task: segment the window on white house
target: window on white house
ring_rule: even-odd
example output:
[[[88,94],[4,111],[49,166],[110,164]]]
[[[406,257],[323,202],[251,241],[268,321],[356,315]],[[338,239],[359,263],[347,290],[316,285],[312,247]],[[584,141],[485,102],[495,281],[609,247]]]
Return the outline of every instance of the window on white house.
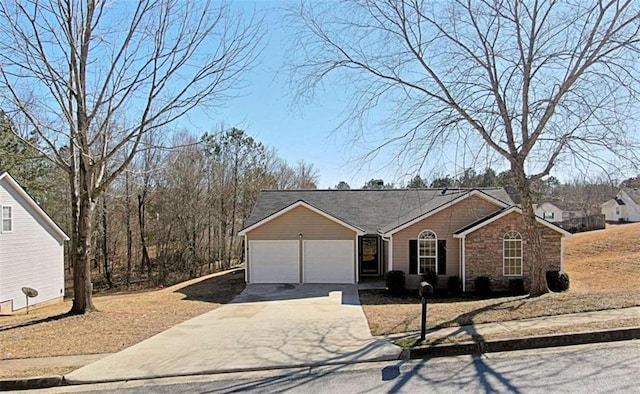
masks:
[[[418,241],[418,274],[424,274],[430,271],[437,272],[437,236],[432,230],[424,230],[419,234]]]
[[[522,276],[522,238],[521,234],[515,231],[508,231],[503,238],[503,274],[506,276]]]
[[[544,211],[543,214],[543,218],[546,219],[553,219],[554,217],[554,212]]]
[[[2,232],[12,232],[12,207],[10,206],[2,206]]]
[[[620,215],[620,207],[616,207],[616,215]]]

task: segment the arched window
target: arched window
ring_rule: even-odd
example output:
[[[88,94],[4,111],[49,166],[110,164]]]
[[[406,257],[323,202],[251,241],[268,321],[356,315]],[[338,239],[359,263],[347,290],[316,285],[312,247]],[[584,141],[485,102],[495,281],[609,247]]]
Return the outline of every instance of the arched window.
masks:
[[[506,276],[522,276],[522,238],[521,234],[515,231],[509,231],[504,235],[503,242],[503,274]]]
[[[432,230],[423,230],[418,237],[418,274],[424,274],[428,271],[437,272],[437,236]]]

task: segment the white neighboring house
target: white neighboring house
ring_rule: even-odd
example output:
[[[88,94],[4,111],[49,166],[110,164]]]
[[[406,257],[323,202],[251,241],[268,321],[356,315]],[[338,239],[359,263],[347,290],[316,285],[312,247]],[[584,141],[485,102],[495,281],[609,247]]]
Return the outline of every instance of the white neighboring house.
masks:
[[[536,215],[550,222],[559,222],[579,217],[585,216],[585,212],[579,205],[560,201],[549,201],[534,205],[534,211]]]
[[[605,221],[626,222],[640,222],[640,190],[631,188],[621,188],[615,197],[600,205],[602,214],[605,214]]]
[[[0,171],[0,314],[10,313],[26,307],[26,299],[21,289],[27,286],[38,291],[38,296],[29,300],[29,306],[59,300],[64,297],[64,244],[69,238],[7,172]]]

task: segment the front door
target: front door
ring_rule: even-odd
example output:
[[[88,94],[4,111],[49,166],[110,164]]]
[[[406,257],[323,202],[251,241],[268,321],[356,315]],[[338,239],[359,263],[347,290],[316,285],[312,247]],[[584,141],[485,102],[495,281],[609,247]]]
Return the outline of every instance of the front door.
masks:
[[[360,240],[360,275],[365,276],[380,276],[379,251],[379,237],[362,237]]]

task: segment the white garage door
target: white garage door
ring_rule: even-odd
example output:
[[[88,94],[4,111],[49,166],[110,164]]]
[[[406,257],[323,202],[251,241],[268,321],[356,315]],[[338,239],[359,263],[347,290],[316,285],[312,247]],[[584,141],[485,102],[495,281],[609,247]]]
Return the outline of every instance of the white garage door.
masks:
[[[250,269],[250,283],[299,283],[299,240],[287,241],[282,241],[249,241],[249,247]]]
[[[355,283],[354,274],[355,270],[354,259],[354,242],[346,240],[305,240],[303,243],[303,268],[304,272],[303,279],[304,283]]]

